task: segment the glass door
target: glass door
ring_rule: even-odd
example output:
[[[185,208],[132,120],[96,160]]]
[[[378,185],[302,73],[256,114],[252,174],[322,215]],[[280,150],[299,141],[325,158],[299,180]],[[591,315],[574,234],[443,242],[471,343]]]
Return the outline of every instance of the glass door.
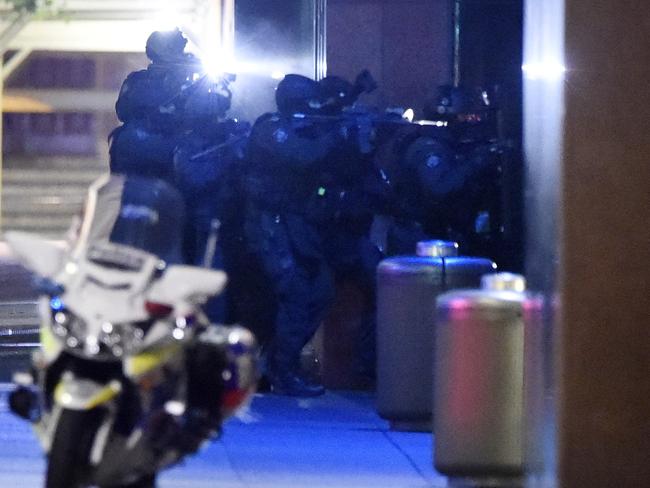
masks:
[[[323,77],[325,70],[325,0],[235,0],[235,63],[237,79],[233,86],[233,114],[245,120],[252,121],[263,113],[275,110],[274,91],[277,84],[286,74],[295,73],[311,77]]]

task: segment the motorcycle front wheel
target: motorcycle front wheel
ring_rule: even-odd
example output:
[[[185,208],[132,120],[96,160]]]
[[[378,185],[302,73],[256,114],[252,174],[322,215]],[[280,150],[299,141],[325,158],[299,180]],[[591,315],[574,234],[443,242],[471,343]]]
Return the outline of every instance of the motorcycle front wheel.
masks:
[[[46,476],[46,488],[82,488],[89,485],[90,471],[91,470],[89,457],[96,434],[103,420],[105,412],[99,409],[83,411],[64,409],[61,413],[55,431],[49,455]]]

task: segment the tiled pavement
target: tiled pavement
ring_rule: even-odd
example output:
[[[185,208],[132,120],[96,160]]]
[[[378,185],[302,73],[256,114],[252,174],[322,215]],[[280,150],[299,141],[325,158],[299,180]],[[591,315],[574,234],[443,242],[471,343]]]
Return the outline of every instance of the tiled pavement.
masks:
[[[446,480],[432,469],[432,435],[424,433],[401,433],[390,431],[387,423],[378,417],[374,408],[372,395],[361,393],[330,392],[323,397],[306,400],[258,394],[245,414],[226,422],[223,437],[180,466],[171,469],[161,477],[160,488],[285,488],[435,488],[446,486]],[[0,329],[5,335],[0,338],[0,381],[8,379],[10,370],[28,363],[28,350],[12,350],[10,343],[34,342],[36,337],[32,330],[37,323],[29,275],[10,259],[5,245],[0,243]],[[4,396],[7,385],[0,387],[0,487],[35,488],[43,486],[44,459],[29,426],[8,413]]]
[[[303,400],[269,395],[257,395],[246,412],[226,423],[223,437],[184,463],[164,473],[160,482],[160,488],[326,488],[437,488],[446,486],[446,480],[432,469],[431,434],[394,432],[375,412],[372,396],[364,393],[330,392],[323,397]],[[0,399],[0,487],[41,488],[44,461],[36,441],[28,425],[12,416],[7,410],[5,401]]]

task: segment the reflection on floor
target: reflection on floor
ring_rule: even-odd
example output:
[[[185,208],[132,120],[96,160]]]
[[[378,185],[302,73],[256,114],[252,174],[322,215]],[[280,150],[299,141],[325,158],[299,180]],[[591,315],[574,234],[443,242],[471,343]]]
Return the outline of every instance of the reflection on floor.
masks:
[[[438,488],[446,486],[446,480],[432,469],[432,441],[430,433],[405,433],[390,431],[387,423],[378,417],[373,406],[373,397],[367,394],[334,392],[320,398],[304,400],[268,395],[257,395],[248,410],[225,424],[223,437],[183,464],[168,471],[160,478],[160,488],[413,488]],[[44,460],[28,425],[8,413],[4,399],[0,403],[0,487],[41,488]]]

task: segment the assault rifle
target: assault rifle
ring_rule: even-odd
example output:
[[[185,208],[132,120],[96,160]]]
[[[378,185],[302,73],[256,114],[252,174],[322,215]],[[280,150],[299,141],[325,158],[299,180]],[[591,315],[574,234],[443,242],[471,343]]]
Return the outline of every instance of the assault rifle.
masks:
[[[296,113],[291,116],[296,125],[305,124],[315,124],[319,123],[337,126],[344,136],[348,136],[350,129],[355,132],[361,154],[367,154],[373,151],[372,143],[377,127],[397,127],[401,126],[417,128],[422,127],[443,128],[447,127],[447,121],[436,121],[422,120],[412,121],[406,118],[401,113],[392,111],[381,112],[360,107],[351,107],[336,115],[327,115]]]

